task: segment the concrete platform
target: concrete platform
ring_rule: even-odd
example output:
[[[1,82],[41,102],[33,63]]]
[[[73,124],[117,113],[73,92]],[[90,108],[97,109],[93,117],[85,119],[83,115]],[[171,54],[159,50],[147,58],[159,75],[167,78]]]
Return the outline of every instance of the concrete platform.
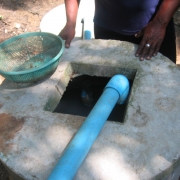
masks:
[[[121,180],[168,179],[178,180],[180,173],[180,115],[179,111],[180,103],[180,70],[176,65],[160,54],[150,61],[146,60],[142,62],[137,59],[134,54],[137,47],[130,43],[109,40],[96,40],[86,41],[80,40],[72,43],[71,48],[65,50],[60,63],[55,73],[48,79],[36,85],[27,87],[20,85],[19,86],[7,80],[1,78],[0,93],[0,160],[15,174],[14,178],[21,179],[18,177],[29,180],[46,180],[59,159],[63,150],[74,135],[84,120],[84,117],[52,113],[52,112],[62,96],[70,79],[78,75],[84,74],[91,75],[111,77],[116,74],[123,74],[134,81],[131,91],[125,118],[125,123],[121,124],[117,122],[107,122],[76,175],[75,180]]]

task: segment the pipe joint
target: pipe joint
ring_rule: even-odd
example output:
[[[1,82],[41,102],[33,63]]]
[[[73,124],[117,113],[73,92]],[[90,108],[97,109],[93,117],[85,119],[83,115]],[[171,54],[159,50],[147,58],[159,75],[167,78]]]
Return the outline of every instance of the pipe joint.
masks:
[[[129,82],[127,78],[123,75],[116,75],[114,76],[113,76],[105,87],[105,89],[107,88],[111,88],[115,89],[118,93],[119,94],[119,98],[117,103],[120,104],[124,104],[126,101],[128,96],[129,90]]]

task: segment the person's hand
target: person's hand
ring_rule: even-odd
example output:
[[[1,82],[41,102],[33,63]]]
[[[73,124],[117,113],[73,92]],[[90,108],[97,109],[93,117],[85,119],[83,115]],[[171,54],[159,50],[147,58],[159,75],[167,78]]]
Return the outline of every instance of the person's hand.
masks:
[[[75,28],[76,27],[72,26],[66,24],[64,28],[63,28],[59,34],[60,37],[64,40],[65,40],[65,47],[68,48],[70,47],[70,44],[75,35]]]
[[[135,35],[135,37],[139,38],[139,37],[143,36],[140,45],[139,45],[135,55],[141,60],[148,59],[146,60],[150,60],[152,56],[156,56],[160,48],[164,38],[166,30],[166,26],[156,20],[152,21],[142,30]]]

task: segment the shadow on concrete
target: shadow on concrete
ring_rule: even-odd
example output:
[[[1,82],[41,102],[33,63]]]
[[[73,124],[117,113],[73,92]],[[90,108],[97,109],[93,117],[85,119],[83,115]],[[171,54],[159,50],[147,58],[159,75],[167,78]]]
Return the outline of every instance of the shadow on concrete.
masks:
[[[7,79],[4,79],[4,80],[1,84],[4,90],[5,89],[19,89],[33,87],[42,83],[50,78],[54,73],[55,72],[53,72],[49,74],[41,80],[36,82],[28,83],[18,83],[11,81]],[[0,88],[1,90],[1,86]]]

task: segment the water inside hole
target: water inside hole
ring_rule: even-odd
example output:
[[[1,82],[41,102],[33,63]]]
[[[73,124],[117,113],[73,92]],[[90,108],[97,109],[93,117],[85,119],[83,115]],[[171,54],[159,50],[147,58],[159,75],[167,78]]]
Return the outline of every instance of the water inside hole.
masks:
[[[103,90],[106,85],[111,78],[105,77],[101,77],[85,75],[81,75],[72,79],[69,83],[59,103],[55,109],[54,112],[65,114],[77,115],[85,117],[87,117],[90,112],[96,103],[103,92]],[[126,104],[121,105],[117,104],[116,105],[109,116],[108,120],[112,121],[123,122],[126,108]],[[130,87],[132,83],[130,80]]]

